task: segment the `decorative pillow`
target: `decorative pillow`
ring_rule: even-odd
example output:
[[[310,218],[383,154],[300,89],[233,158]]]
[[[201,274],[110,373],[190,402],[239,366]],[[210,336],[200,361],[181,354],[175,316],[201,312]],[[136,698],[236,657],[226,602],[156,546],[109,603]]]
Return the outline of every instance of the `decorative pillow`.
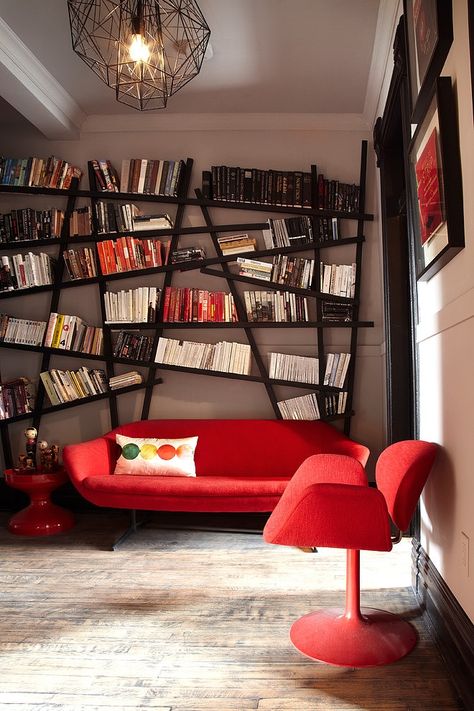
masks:
[[[160,439],[129,437],[117,434],[116,441],[121,448],[121,453],[117,461],[114,474],[119,475],[136,475],[183,476],[192,477],[196,476],[194,454],[198,439],[197,435],[193,437],[174,439]]]

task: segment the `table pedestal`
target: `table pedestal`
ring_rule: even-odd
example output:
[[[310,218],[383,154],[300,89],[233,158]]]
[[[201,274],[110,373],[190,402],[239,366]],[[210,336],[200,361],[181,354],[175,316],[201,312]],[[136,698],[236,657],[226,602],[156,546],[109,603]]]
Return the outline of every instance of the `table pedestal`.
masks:
[[[12,516],[8,524],[8,529],[11,533],[28,536],[46,536],[66,531],[73,527],[75,521],[72,513],[52,502],[50,497],[52,492],[68,480],[67,473],[62,469],[52,472],[23,473],[12,470],[5,471],[5,482],[13,488],[23,491],[30,496],[30,504],[24,509]]]

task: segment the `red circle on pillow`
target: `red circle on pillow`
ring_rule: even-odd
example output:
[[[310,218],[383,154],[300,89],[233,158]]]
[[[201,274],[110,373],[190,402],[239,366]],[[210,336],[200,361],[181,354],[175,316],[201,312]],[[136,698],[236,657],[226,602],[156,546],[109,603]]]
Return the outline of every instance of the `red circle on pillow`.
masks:
[[[158,448],[157,453],[160,458],[164,460],[168,460],[172,459],[175,455],[176,451],[175,447],[169,444],[164,444]]]
[[[177,456],[181,458],[192,457],[193,455],[193,450],[191,446],[187,444],[183,444],[179,446],[178,446],[176,450],[176,452]]]

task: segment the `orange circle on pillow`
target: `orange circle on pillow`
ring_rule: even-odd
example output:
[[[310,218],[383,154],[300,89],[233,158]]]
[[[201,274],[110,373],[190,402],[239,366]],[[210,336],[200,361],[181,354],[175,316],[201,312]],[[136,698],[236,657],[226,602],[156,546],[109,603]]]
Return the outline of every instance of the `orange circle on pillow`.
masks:
[[[175,447],[169,444],[164,444],[158,448],[157,453],[160,458],[164,460],[168,460],[172,459],[175,455],[176,451]]]
[[[157,453],[157,447],[154,445],[150,443],[146,443],[141,447],[140,454],[143,459],[147,460],[151,459],[155,457]]]
[[[191,446],[187,444],[181,444],[183,445],[178,446],[176,450],[176,453],[178,457],[183,458],[188,458],[193,456],[193,450]]]

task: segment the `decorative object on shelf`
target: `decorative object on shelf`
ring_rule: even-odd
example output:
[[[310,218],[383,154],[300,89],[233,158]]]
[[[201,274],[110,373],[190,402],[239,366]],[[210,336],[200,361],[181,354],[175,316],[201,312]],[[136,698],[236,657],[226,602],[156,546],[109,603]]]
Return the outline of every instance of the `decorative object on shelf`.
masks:
[[[105,0],[67,0],[73,49],[84,62],[109,86],[115,90],[116,100],[139,110],[165,109],[169,98],[199,74],[210,36],[210,30],[198,5],[194,0]]]
[[[47,441],[42,440],[38,443],[38,447],[40,454],[40,470],[49,472],[56,471],[59,466],[59,449],[58,445],[52,444],[50,447]]]
[[[452,0],[404,0],[404,7],[406,35],[407,58],[409,73],[412,107],[412,123],[419,123],[427,111],[433,88],[444,64],[453,39]]]
[[[458,251],[464,247],[464,230],[462,181],[457,121],[452,86],[450,77],[442,77],[437,79],[436,88],[427,112],[415,133],[409,147],[411,207],[416,268],[416,275],[418,279],[428,280],[453,258]]]
[[[26,468],[31,469],[36,469],[36,457],[37,437],[38,433],[36,427],[29,427],[24,430],[24,434],[26,439]]]

